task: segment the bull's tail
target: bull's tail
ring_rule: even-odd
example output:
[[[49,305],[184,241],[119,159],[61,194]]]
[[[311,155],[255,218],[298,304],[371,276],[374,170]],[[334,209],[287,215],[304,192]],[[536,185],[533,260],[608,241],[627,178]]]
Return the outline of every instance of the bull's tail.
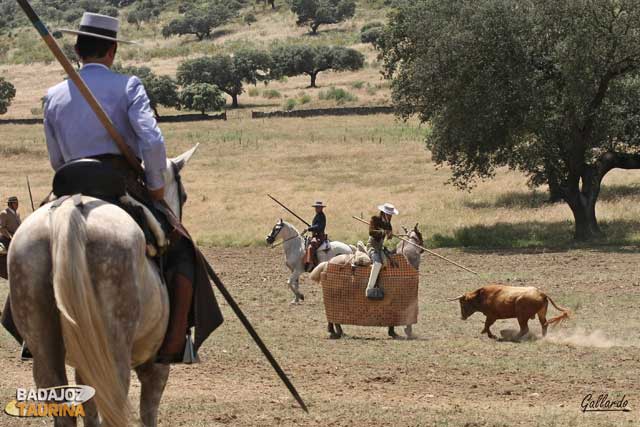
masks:
[[[129,425],[130,406],[113,353],[114,350],[106,326],[103,311],[91,279],[86,257],[87,230],[84,216],[71,199],[67,200],[52,213],[51,228],[53,283],[56,304],[60,314],[64,343],[68,359],[77,369],[84,382],[96,389],[95,399],[99,411],[106,425],[114,427]]]
[[[548,320],[547,319],[546,325],[550,325],[562,322],[570,317],[572,313],[569,309],[561,307],[555,304],[555,303],[550,296],[546,295],[545,295],[548,301],[559,311],[561,311],[561,314],[552,318]]]

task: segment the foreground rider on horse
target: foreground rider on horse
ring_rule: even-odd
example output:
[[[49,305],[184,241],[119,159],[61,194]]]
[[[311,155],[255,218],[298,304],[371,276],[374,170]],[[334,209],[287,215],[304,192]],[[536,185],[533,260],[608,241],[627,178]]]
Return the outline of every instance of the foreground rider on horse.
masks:
[[[167,166],[167,160],[164,139],[154,117],[145,88],[137,77],[122,75],[109,70],[114,62],[119,42],[126,42],[117,38],[118,19],[98,14],[84,13],[79,30],[62,30],[77,35],[75,49],[82,62],[83,66],[79,73],[112,120],[115,126],[138,159],[144,162],[146,188],[138,181],[138,177],[87,103],[79,93],[77,87],[67,80],[49,89],[44,106],[44,123],[47,146],[52,167],[57,171],[70,162],[78,159],[89,158],[98,160],[124,177],[127,193],[152,208],[154,203],[164,198],[164,173]],[[165,268],[173,272],[171,282],[167,283],[170,299],[170,320],[164,341],[158,353],[157,363],[178,363],[182,360],[189,322],[189,315],[194,293],[195,255],[193,247],[185,237],[171,237],[171,243],[166,254]]]
[[[316,214],[313,219],[312,224],[305,230],[313,233],[306,251],[304,260],[305,266],[305,270],[308,272],[312,270],[317,263],[317,258],[316,253],[318,249],[327,239],[327,235],[325,234],[326,222],[326,218],[323,210],[326,205],[321,201],[317,201],[311,206],[315,208]]]
[[[385,238],[390,240],[393,236],[393,232],[391,222],[392,215],[398,215],[398,211],[390,202],[383,205],[378,206],[379,214],[371,217],[369,228],[369,238],[367,246],[367,251],[372,261],[372,266],[366,292],[367,298],[374,299],[379,299],[383,298],[383,290],[375,287],[378,276],[382,268],[387,262],[387,257],[385,253],[384,242]]]

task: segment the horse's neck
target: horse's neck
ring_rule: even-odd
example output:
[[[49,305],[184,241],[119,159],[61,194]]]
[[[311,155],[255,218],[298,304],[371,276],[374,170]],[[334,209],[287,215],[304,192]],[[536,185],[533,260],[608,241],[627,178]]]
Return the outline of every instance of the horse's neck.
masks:
[[[284,223],[285,225],[281,232],[282,238],[284,241],[284,247],[286,252],[289,253],[289,250],[296,249],[304,246],[304,240],[295,227],[288,223]]]
[[[170,178],[166,179],[165,192],[165,200],[167,204],[175,215],[180,218],[182,214],[181,209],[181,203],[179,195],[179,187],[172,170]]]
[[[412,244],[403,241],[402,243],[401,241],[401,251],[402,253],[407,255],[413,252],[414,253],[419,254],[420,249]],[[414,236],[416,235],[410,234],[408,240],[413,243],[418,244],[419,244],[418,238]]]

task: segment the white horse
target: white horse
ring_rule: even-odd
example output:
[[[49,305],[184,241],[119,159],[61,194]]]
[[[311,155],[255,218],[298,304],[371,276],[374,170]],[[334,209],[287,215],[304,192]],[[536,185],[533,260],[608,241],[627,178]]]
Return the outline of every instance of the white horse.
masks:
[[[293,225],[279,219],[272,229],[271,233],[266,238],[267,244],[273,244],[279,239],[283,239],[283,246],[285,254],[285,262],[291,273],[290,277],[287,281],[289,287],[294,294],[294,299],[290,302],[295,305],[304,299],[304,295],[299,291],[299,276],[305,272],[304,263],[304,258],[306,246],[306,240]],[[321,263],[341,254],[349,254],[353,253],[352,248],[347,244],[337,241],[330,241],[328,249],[319,248],[317,251],[318,262]]]
[[[44,205],[27,218],[15,234],[8,256],[10,296],[14,320],[33,356],[33,376],[38,389],[69,384],[64,363],[74,366],[77,384],[90,385],[96,389],[95,398],[85,404],[85,426],[99,426],[101,417],[105,426],[118,427],[130,425],[133,416],[128,397],[131,369],[135,369],[141,383],[140,418],[144,426],[156,426],[159,404],[169,373],[169,365],[154,364],[155,356],[163,340],[169,319],[168,295],[155,264],[145,257],[145,238],[141,229],[128,214],[116,206],[94,198],[83,196],[79,204],[71,197],[54,210],[51,203]],[[177,171],[182,170],[198,146],[170,161],[165,173],[166,188],[165,199],[174,213],[179,216],[182,210],[181,185],[174,175],[173,163]],[[55,417],[54,426],[76,426],[76,418]]]

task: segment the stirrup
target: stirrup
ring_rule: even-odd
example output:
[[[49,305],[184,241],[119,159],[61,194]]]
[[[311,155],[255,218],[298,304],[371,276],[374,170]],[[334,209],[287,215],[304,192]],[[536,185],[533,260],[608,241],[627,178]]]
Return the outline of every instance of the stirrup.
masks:
[[[384,299],[384,293],[383,289],[378,287],[374,287],[374,288],[366,290],[366,297],[371,300],[380,300]]]
[[[191,337],[191,331],[186,335],[186,340],[182,363],[187,364],[191,364],[200,363],[200,360],[195,348],[193,341]]]

